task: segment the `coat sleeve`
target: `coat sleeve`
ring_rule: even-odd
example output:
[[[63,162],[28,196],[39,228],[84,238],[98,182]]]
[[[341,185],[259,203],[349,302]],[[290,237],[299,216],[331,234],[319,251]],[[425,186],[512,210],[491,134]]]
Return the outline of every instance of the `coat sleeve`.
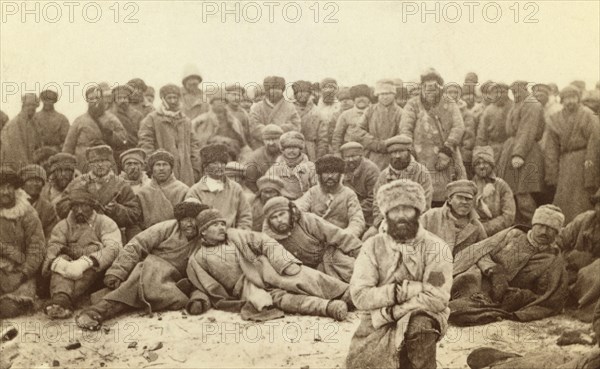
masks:
[[[25,263],[22,271],[27,277],[31,277],[38,271],[45,256],[45,240],[41,222],[35,213],[35,209],[31,211],[27,211],[23,217],[23,233],[25,237],[26,251]]]
[[[294,201],[294,203],[299,210],[303,212],[310,212],[313,194],[313,187],[311,187],[308,191],[304,192],[304,194],[299,198]]]
[[[142,216],[141,206],[139,199],[134,193],[130,186],[124,185],[120,190],[117,197],[115,209],[110,216],[120,227],[126,227],[138,224]]]
[[[66,220],[61,220],[53,229],[50,236],[47,244],[46,253],[46,258],[52,260],[62,253],[63,248],[66,246],[67,240],[67,225]]]
[[[586,134],[589,137],[586,148],[586,160],[592,161],[592,168],[584,172],[584,187],[595,191],[600,185],[600,123],[597,116],[592,114],[588,114],[586,119],[590,120],[586,126],[588,131]]]
[[[380,308],[393,306],[395,303],[395,283],[378,286],[379,282],[379,272],[377,266],[377,262],[373,248],[375,239],[371,238],[365,244],[357,258],[354,266],[354,270],[350,282],[350,291],[353,302],[358,309],[363,310],[371,310]]]
[[[102,222],[100,239],[104,247],[102,249],[91,254],[90,258],[94,259],[98,262],[98,266],[93,269],[97,271],[101,271],[106,269],[111,266],[119,254],[119,253],[122,248],[122,239],[120,230],[115,222],[106,216]]]
[[[311,214],[305,214],[305,218],[309,233],[314,235],[317,239],[325,241],[328,245],[333,245],[343,253],[354,258],[358,255],[362,245],[360,240],[350,233],[326,221],[324,221],[318,216]]]
[[[318,118],[319,122],[317,134],[316,152],[317,158],[319,158],[327,154],[329,150],[329,135],[328,130],[329,126],[329,122],[322,119]]]
[[[556,243],[559,248],[564,252],[568,251],[573,250],[576,244],[578,236],[586,219],[590,213],[586,212],[581,214],[580,214],[562,229],[559,233],[556,239]]]
[[[531,149],[536,141],[536,137],[540,129],[540,126],[543,122],[543,109],[540,103],[533,103],[529,101],[525,101],[521,110],[521,117],[515,137],[515,141],[511,155],[511,157],[521,157],[522,159],[526,159]]]
[[[75,150],[79,136],[80,132],[79,133],[80,124],[80,120],[78,117],[69,128],[63,145],[62,152],[69,153],[75,155]]]
[[[157,149],[156,144],[156,135],[154,126],[153,121],[153,115],[149,114],[142,120],[140,124],[140,128],[138,132],[138,146],[145,151],[147,156],[154,152]]]
[[[357,136],[357,139],[361,142],[365,149],[376,152],[386,153],[386,147],[384,141],[377,139],[376,137],[369,133],[369,121],[373,118],[374,114],[374,110],[373,106],[370,106],[360,119],[357,124],[355,132]]]
[[[68,119],[63,115],[60,119],[59,137],[60,141],[64,143],[66,140],[67,135],[70,128],[70,125]]]
[[[248,230],[252,230],[252,209],[248,201],[240,189],[239,194],[239,198],[237,211],[236,222],[236,228]]]
[[[348,123],[345,118],[346,114],[342,114],[338,117],[332,137],[332,153],[338,155],[340,154],[340,147],[344,144],[343,140],[345,135],[348,128]]]
[[[191,162],[192,168],[196,177],[196,180],[199,180],[201,173],[201,165],[200,154],[201,144],[193,128],[190,132],[190,152]]]
[[[486,107],[481,115],[479,126],[477,127],[475,143],[476,146],[488,146],[488,127],[489,111]]]
[[[500,193],[501,214],[484,223],[483,224],[487,235],[493,235],[504,229],[508,228],[513,225],[516,213],[516,206],[512,190],[506,182],[501,181],[498,190]]]
[[[302,264],[300,260],[299,260],[283,247],[280,243],[263,233],[253,232],[248,232],[249,242],[246,243],[255,253],[266,257],[277,273],[282,275],[284,270],[291,264]]]
[[[120,121],[115,115],[108,111],[106,111],[97,121],[99,125],[105,130],[112,133],[110,137],[111,142],[108,144],[113,147],[117,147],[121,146],[125,144],[127,140],[127,132]]]
[[[400,130],[399,134],[404,134],[410,137],[414,140],[414,131],[415,127],[418,117],[418,107],[416,102],[411,100],[406,105],[403,111],[400,123]]]
[[[426,211],[430,209],[431,207],[434,189],[433,191],[433,184],[431,176],[427,171],[425,167],[423,167],[423,169],[420,174],[421,182],[422,183],[420,183],[424,190],[426,202]]]
[[[450,131],[445,143],[443,143],[447,146],[455,148],[459,146],[463,138],[465,131],[465,127],[461,112],[459,108],[456,104],[451,104],[452,114],[452,122]]]
[[[281,127],[284,132],[291,131],[296,131],[300,132],[301,130],[301,119],[294,105],[290,103],[290,114],[286,122]]]
[[[555,127],[563,111],[559,111],[550,117],[550,121],[546,128],[546,141],[544,146],[545,172],[545,181],[548,185],[555,186],[557,183],[560,152],[560,138]]]
[[[381,173],[380,173],[372,191],[373,205],[372,207],[373,211],[373,227],[378,228],[382,221],[384,216],[381,213],[379,206],[376,200],[376,196],[378,189],[382,186],[383,180]]]
[[[361,204],[363,209],[370,209],[373,215],[374,203],[374,191],[376,190],[376,186],[380,173],[377,167],[373,167],[372,170],[368,170],[365,176],[365,183],[366,195]]]
[[[347,204],[349,219],[349,223],[346,229],[346,231],[356,237],[360,237],[364,231],[366,225],[364,216],[361,205],[355,192],[349,190],[349,195],[347,199]]]
[[[473,115],[470,111],[467,111],[463,117],[464,126],[465,128],[464,135],[462,139],[462,148],[465,150],[472,150],[475,145],[475,140],[476,132],[475,121]]]

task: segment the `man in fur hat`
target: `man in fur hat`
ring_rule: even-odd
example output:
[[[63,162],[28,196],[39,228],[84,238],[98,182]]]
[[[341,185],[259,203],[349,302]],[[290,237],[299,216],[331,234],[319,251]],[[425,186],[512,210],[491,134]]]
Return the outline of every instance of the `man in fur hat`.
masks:
[[[397,135],[385,141],[386,147],[390,156],[390,163],[379,175],[373,191],[375,195],[381,186],[399,179],[404,180],[410,180],[420,184],[424,190],[426,201],[426,210],[430,209],[433,190],[431,178],[426,167],[415,160],[412,155],[412,139],[405,135]],[[376,234],[384,218],[380,210],[379,204],[375,201],[373,204],[373,220],[372,227],[367,231],[363,237],[363,241]]]
[[[445,189],[448,183],[458,179],[466,179],[466,174],[459,148],[465,129],[464,124],[460,110],[456,102],[444,97],[442,88],[445,82],[442,77],[434,68],[429,68],[421,74],[421,95],[417,98],[413,98],[407,103],[400,125],[400,133],[405,134],[412,138],[416,160],[427,168],[431,176],[433,187],[432,201],[438,204],[443,203],[446,199]]]
[[[34,209],[29,203],[27,194],[21,189],[22,181],[13,169],[4,164],[0,168],[0,242],[2,249],[0,256],[0,318],[11,318],[27,313],[32,309],[36,291],[36,275],[43,260],[45,243],[42,225]]]
[[[252,211],[252,222],[253,220],[252,230],[258,232],[262,231],[264,219],[264,212],[263,210],[264,206],[268,200],[274,197],[281,196],[284,185],[283,181],[276,177],[262,176],[256,183],[258,190],[254,196],[249,201]]]
[[[293,200],[300,198],[310,188],[318,183],[314,163],[309,160],[306,154],[302,152],[305,147],[305,141],[302,133],[295,131],[285,132],[280,138],[280,142],[281,154],[267,172],[265,176],[281,178],[284,183],[284,187],[282,195]]]
[[[150,182],[150,179],[145,171],[146,163],[146,152],[140,148],[133,148],[121,153],[119,158],[122,170],[119,176],[129,185],[135,194],[139,193],[140,188]]]
[[[227,225],[234,228],[251,229],[252,225],[252,213],[248,202],[243,193],[242,188],[239,184],[225,176],[224,169],[229,160],[227,153],[227,147],[220,144],[216,144],[203,147],[200,153],[202,165],[203,177],[189,189],[186,198],[195,198],[202,203],[220,210],[227,220]]]
[[[41,220],[45,238],[48,239],[52,230],[59,220],[53,205],[49,203],[46,199],[40,197],[41,192],[47,180],[45,171],[42,167],[32,164],[21,168],[18,174],[23,184],[22,188],[28,195],[30,204],[34,207],[38,216]]]
[[[377,104],[370,106],[366,111],[358,123],[356,133],[356,141],[360,141],[366,151],[366,157],[376,163],[382,171],[390,162],[385,144],[385,140],[399,134],[400,121],[404,111],[395,102],[395,96],[396,90],[392,80],[386,79],[377,82],[375,88],[374,94],[378,100]]]
[[[40,93],[40,100],[42,101],[43,105],[42,109],[34,115],[33,119],[37,127],[37,131],[39,132],[42,145],[52,147],[60,151],[61,150],[67,135],[70,125],[66,116],[56,111],[54,107],[55,104],[58,100],[58,93],[52,90],[45,90]]]
[[[476,146],[491,146],[494,151],[494,157],[497,164],[502,152],[502,147],[504,143],[508,138],[505,125],[508,115],[514,104],[508,95],[509,87],[507,84],[490,82],[484,89],[484,101],[490,102],[485,108],[481,116],[477,131]]]
[[[301,119],[293,103],[287,101],[284,97],[284,92],[286,88],[285,78],[276,76],[269,76],[264,79],[263,86],[265,93],[265,98],[252,106],[250,114],[250,128],[254,136],[259,140],[262,128],[268,124],[275,124],[281,127],[284,132],[291,131],[300,131],[301,127]]]
[[[318,178],[318,184],[312,187],[298,199],[294,201],[300,211],[313,213],[344,230],[355,237],[360,238],[365,229],[365,222],[360,203],[356,194],[353,190],[342,184],[342,178],[345,171],[345,164],[344,160],[336,156],[330,155],[326,155],[319,158],[315,163],[316,171]]]
[[[181,111],[181,93],[179,88],[172,84],[167,84],[160,89],[161,106],[155,111],[148,115],[142,122],[138,135],[139,141],[138,145],[149,155],[159,149],[163,149],[171,153],[175,159],[173,170],[176,178],[189,186],[193,185],[200,176],[200,169],[199,156],[200,144],[192,129],[191,120]]]
[[[154,100],[154,96],[152,94],[152,101],[146,100],[145,97],[151,90],[154,95],[154,89],[146,85],[146,84],[142,79],[138,78],[134,78],[126,83],[133,88],[133,91],[129,97],[130,106],[142,114],[142,119],[155,110],[152,104]]]
[[[171,153],[160,149],[149,155],[147,166],[152,179],[138,190],[137,197],[139,198],[142,211],[142,229],[146,229],[153,225],[174,218],[174,207],[185,199],[189,187],[182,182],[176,179],[173,173],[173,168],[175,160]]]
[[[327,316],[339,321],[345,320],[347,313],[347,284],[303,265],[301,261],[282,248],[280,244],[266,235],[227,227],[224,217],[215,209],[210,209],[200,213],[197,218],[200,247],[196,249],[188,264],[187,274],[194,288],[191,293],[190,300],[186,308],[191,315],[199,315],[211,308],[240,311],[242,319],[262,321],[282,317],[282,312],[318,316]]]
[[[564,221],[564,215],[555,205],[544,205],[536,209],[532,220],[533,226],[529,231],[526,227],[516,226],[502,231],[455,254],[453,271],[455,278],[450,306],[452,311],[450,319],[452,323],[459,325],[485,324],[502,319],[509,319],[519,321],[530,321],[540,319],[560,313],[565,303],[567,295],[567,275],[565,264],[555,241]]]
[[[3,128],[0,138],[2,141],[0,145],[0,162],[10,163],[15,166],[20,167],[33,163],[33,155],[34,151],[42,147],[43,143],[41,138],[41,134],[38,130],[38,126],[34,120],[34,116],[39,105],[39,100],[35,93],[27,93],[22,96],[22,108],[21,112],[7,123]]]
[[[51,319],[63,319],[71,316],[77,299],[87,293],[94,284],[102,278],[106,269],[112,265],[122,247],[121,234],[117,224],[107,216],[96,212],[97,202],[91,194],[82,189],[76,189],[69,194],[70,204],[71,209],[67,218],[60,221],[53,230],[48,242],[45,259],[42,268],[42,275],[50,280],[50,292],[51,300],[47,303],[44,311]]]
[[[130,106],[130,97],[134,92],[134,88],[128,84],[115,86],[112,91],[114,103],[110,111],[117,117],[123,126],[127,133],[127,138],[125,143],[115,149],[115,159],[118,160],[121,153],[129,149],[134,148],[138,145],[138,134],[141,122],[144,117],[143,114]]]
[[[40,165],[48,174],[50,170],[50,158],[60,152],[60,150],[53,147],[45,146],[40,148],[35,151],[33,156],[34,164]]]
[[[487,235],[474,208],[474,200],[477,193],[477,187],[472,181],[466,180],[459,180],[448,184],[446,192],[447,194],[447,201],[442,207],[430,209],[423,214],[421,218],[421,223],[424,228],[434,234],[443,239],[450,249],[448,250],[442,250],[444,256],[449,257],[454,255],[458,252],[471,245],[486,238]]]
[[[485,230],[487,235],[491,236],[513,225],[515,219],[516,207],[512,191],[506,182],[502,179],[496,176],[494,172],[495,166],[494,152],[492,147],[488,146],[476,146],[473,151],[473,164],[474,176],[472,180],[477,185],[477,193],[475,197],[475,209]]]
[[[280,142],[280,138],[284,131],[278,126],[273,124],[267,124],[262,131],[262,146],[256,149],[243,160],[243,163],[246,167],[246,186],[255,193],[257,190],[257,180],[265,174],[270,167],[274,164],[281,153]]]
[[[49,160],[48,181],[42,190],[40,198],[45,199],[55,207],[58,202],[63,198],[64,191],[74,178],[77,163],[77,159],[74,155],[66,153],[59,153],[52,156]]]
[[[349,281],[352,274],[355,259],[362,245],[359,239],[338,227],[328,222],[324,222],[322,218],[312,213],[300,211],[291,201],[280,196],[269,199],[263,209],[264,215],[263,232],[278,242],[308,267],[320,270],[329,275],[337,278],[345,282]]]
[[[312,91],[312,83],[308,81],[300,80],[292,83],[292,88],[295,100],[294,104],[299,115],[302,120],[313,108],[315,104],[313,102],[311,93]]]
[[[355,192],[359,201],[365,221],[365,226],[371,226],[373,221],[373,203],[374,191],[380,172],[376,164],[364,157],[364,148],[359,142],[348,142],[340,147],[341,156],[345,163],[346,171],[343,177],[343,184]]]
[[[332,154],[340,154],[340,147],[347,142],[355,141],[356,129],[358,123],[371,103],[371,89],[366,85],[363,84],[359,85],[351,86],[349,93],[353,101],[353,107],[341,113],[336,123],[332,138]]]
[[[182,281],[186,276],[186,269],[190,253],[197,247],[199,238],[197,215],[209,208],[195,200],[187,200],[176,205],[174,209],[175,218],[154,225],[138,234],[123,247],[115,260],[105,273],[104,284],[110,290],[98,302],[85,309],[75,318],[77,325],[83,329],[99,330],[103,322],[129,310],[142,309],[149,313],[162,310],[178,310],[184,308],[189,300],[186,289]]]
[[[196,66],[192,64],[189,64],[184,67],[184,71],[182,81],[181,95],[182,109],[183,114],[187,116],[191,120],[192,120],[201,114],[206,113],[209,109],[208,102],[207,102],[202,90],[199,86],[203,79]]]
[[[448,326],[447,321],[450,311],[448,304],[452,282],[452,258],[440,257],[441,251],[448,247],[445,242],[419,225],[419,218],[426,206],[425,194],[421,185],[410,180],[397,180],[380,187],[376,196],[388,227],[387,233],[378,234],[365,242],[354,266],[354,273],[350,282],[350,290],[353,302],[359,310],[365,311],[360,324],[352,339],[346,362],[348,368],[378,367],[395,368],[434,368],[436,364],[436,342],[442,338]]]
[[[124,228],[127,235],[132,236],[136,231],[141,218],[141,209],[139,200],[125,180],[117,176],[112,169],[112,161],[113,153],[111,148],[105,144],[87,149],[86,158],[89,165],[90,171],[74,179],[63,192],[68,196],[55,205],[60,218],[66,218],[70,208],[68,194],[77,189],[85,189],[99,202],[99,213],[109,216],[120,228]]]
[[[88,109],[86,113],[76,118],[70,127],[65,140],[62,151],[76,156],[77,160],[77,169],[83,173],[88,171],[86,156],[86,152],[88,148],[102,144],[108,145],[112,148],[122,147],[127,140],[127,132],[117,117],[111,112],[107,108],[103,99],[103,94],[102,89],[98,86],[94,86],[86,90],[85,97],[88,104]]]

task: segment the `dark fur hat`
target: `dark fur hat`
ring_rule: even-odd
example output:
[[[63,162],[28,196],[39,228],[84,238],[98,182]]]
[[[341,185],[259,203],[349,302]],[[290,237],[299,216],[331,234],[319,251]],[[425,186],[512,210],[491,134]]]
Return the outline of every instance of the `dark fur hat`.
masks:
[[[174,207],[174,216],[177,221],[181,220],[189,217],[194,218],[201,212],[210,208],[208,205],[200,203],[197,199],[187,199],[181,202]]]
[[[320,175],[324,173],[345,173],[345,164],[344,160],[339,157],[332,155],[328,154],[321,157],[315,163],[316,169],[316,173]]]
[[[221,162],[226,165],[229,161],[228,147],[222,144],[213,144],[204,147],[200,150],[200,154],[202,165],[203,167],[211,163],[216,162]]]

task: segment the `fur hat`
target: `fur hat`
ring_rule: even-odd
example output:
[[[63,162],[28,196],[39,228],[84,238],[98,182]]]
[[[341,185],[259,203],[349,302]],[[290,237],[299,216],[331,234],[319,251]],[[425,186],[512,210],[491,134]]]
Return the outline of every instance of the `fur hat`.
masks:
[[[420,76],[420,82],[422,85],[425,81],[432,80],[436,80],[436,81],[440,86],[444,86],[444,81],[441,75],[436,69],[432,68],[427,68]]]
[[[337,99],[341,101],[342,100],[350,99],[354,100],[353,99],[350,94],[350,89],[346,87],[342,87],[344,88],[340,88],[337,94]]]
[[[270,216],[279,211],[285,210],[289,210],[291,201],[283,196],[278,196],[270,199],[264,204],[263,208],[263,212],[265,220],[269,219]]]
[[[70,200],[70,204],[71,208],[74,204],[86,204],[96,208],[100,205],[99,204],[94,196],[86,190],[82,188],[76,188],[68,194],[68,199]]]
[[[527,90],[527,88],[528,82],[523,80],[515,80],[509,87],[509,89],[513,91],[516,90],[520,89],[521,90]]]
[[[191,78],[195,78],[199,80],[200,84],[203,80],[196,65],[192,64],[188,64],[184,66],[182,80],[182,85],[185,85],[186,81]]]
[[[474,182],[464,179],[451,182],[446,185],[446,195],[448,199],[455,194],[470,195],[473,199],[477,193],[477,187]]]
[[[202,164],[202,167],[214,162],[220,162],[226,165],[229,161],[228,147],[222,144],[212,144],[202,148],[200,151],[200,156]]]
[[[244,178],[246,170],[245,166],[242,164],[238,162],[234,161],[229,161],[226,165],[224,170],[227,177]]]
[[[174,94],[180,97],[181,97],[181,92],[179,87],[174,84],[167,84],[160,88],[159,93],[159,95],[161,99],[166,97],[166,96],[170,94]]]
[[[256,183],[258,189],[258,193],[259,193],[263,190],[268,188],[277,190],[281,195],[281,193],[284,187],[284,183],[279,177],[273,176],[269,176],[265,175],[257,180]]]
[[[0,164],[0,185],[8,183],[13,185],[14,187],[19,188],[23,185],[23,183],[20,177],[17,173],[13,168],[6,164]]]
[[[396,92],[396,88],[393,82],[393,80],[389,79],[383,79],[378,81],[377,81],[375,86],[374,95],[377,96],[381,94],[388,93],[395,94]]]
[[[478,160],[482,160],[492,165],[493,166],[495,166],[494,152],[492,147],[490,146],[477,146],[473,148],[472,161],[474,165]]]
[[[230,84],[226,85],[225,90],[225,92],[230,93],[239,93],[240,95],[244,95],[245,93],[245,89],[238,83],[234,84]]]
[[[299,81],[295,81],[292,85],[292,89],[294,94],[296,94],[303,91],[308,92],[312,92],[312,83],[308,81],[300,80]]]
[[[55,91],[46,89],[40,93],[40,98],[42,101],[43,102],[51,102],[56,103],[58,100],[58,93]]]
[[[58,153],[49,158],[49,165],[50,169],[48,174],[52,174],[59,169],[64,169],[75,170],[77,164],[77,160],[75,156],[71,154],[67,153]]]
[[[43,179],[44,185],[47,181],[46,171],[40,166],[35,164],[31,164],[24,167],[19,170],[18,174],[24,184],[28,179],[36,178]]]
[[[474,72],[468,72],[465,77],[464,82],[468,84],[477,84],[478,82],[478,75]]]
[[[96,161],[104,160],[113,161],[113,151],[111,147],[107,145],[99,145],[97,146],[90,147],[86,150],[85,154],[87,162],[90,163]]]
[[[58,154],[59,152],[56,148],[49,146],[43,146],[34,151],[32,157],[33,155],[33,161],[35,164],[39,164],[46,160],[48,160],[54,155]]]
[[[350,94],[352,99],[356,99],[358,97],[366,97],[370,99],[372,98],[372,95],[371,90],[369,86],[365,84],[358,84],[360,85],[355,85],[350,88]]]
[[[198,224],[198,232],[200,233],[207,229],[211,225],[217,222],[226,222],[226,220],[223,216],[218,210],[213,208],[208,209],[200,212],[196,217]]]
[[[126,83],[134,88],[134,90],[137,90],[142,93],[146,91],[148,88],[148,87],[144,81],[142,79],[138,78],[134,78]]]
[[[556,206],[551,204],[546,204],[548,205],[543,205],[536,209],[533,216],[532,221],[532,225],[541,224],[545,225],[559,231],[563,226],[565,218],[560,208]]]
[[[360,155],[364,155],[364,147],[360,143],[352,141],[350,141],[341,146],[339,150],[342,155],[349,156]]]
[[[405,134],[400,134],[402,135],[397,135],[386,140],[385,141],[386,148],[388,153],[396,151],[405,150],[409,150],[412,148],[413,142],[412,138]]]
[[[169,152],[165,150],[161,149],[160,149],[150,154],[150,155],[147,160],[147,165],[150,171],[152,171],[153,166],[159,161],[164,161],[170,164],[171,168],[175,167],[174,166],[174,162],[175,160],[173,155]]]
[[[324,78],[320,83],[320,88],[322,89],[328,86],[333,86],[336,90],[338,87],[337,81],[333,78],[329,78],[328,76],[328,78]]]
[[[297,147],[304,150],[305,144],[305,139],[303,134],[297,131],[288,131],[280,136],[280,145],[282,149],[288,147]]]
[[[414,207],[416,209],[422,214],[425,210],[427,205],[426,202],[425,193],[421,185],[413,181],[406,179],[399,179],[386,184],[380,187],[376,195],[376,200],[383,215],[385,215],[390,210],[401,205]]]
[[[34,93],[25,93],[21,98],[22,104],[34,104],[37,106],[39,106],[39,100],[38,96]]]
[[[198,214],[205,210],[210,209],[208,205],[200,203],[198,199],[192,198],[188,198],[174,206],[174,215],[175,219],[179,221],[185,218],[197,218]]]
[[[127,150],[120,154],[120,160],[121,164],[124,164],[126,160],[131,159],[132,159],[136,160],[142,164],[144,164],[146,160],[146,154],[144,150],[140,148],[134,148]]]
[[[576,95],[580,100],[581,98],[581,92],[577,87],[572,85],[568,85],[561,90],[559,95],[561,99],[563,99],[567,96],[572,95]]]
[[[262,135],[262,141],[266,140],[275,139],[279,140],[280,138],[283,134],[284,133],[281,127],[277,125],[273,124],[269,124],[265,126],[264,126],[261,133]]]
[[[345,164],[344,160],[337,156],[329,154],[323,156],[316,160],[315,165],[316,169],[316,173],[319,175],[325,173],[345,173]]]
[[[285,90],[285,85],[286,83],[284,78],[283,77],[275,76],[269,76],[264,78],[263,85],[265,91],[270,91],[268,90],[277,88],[283,90]]]

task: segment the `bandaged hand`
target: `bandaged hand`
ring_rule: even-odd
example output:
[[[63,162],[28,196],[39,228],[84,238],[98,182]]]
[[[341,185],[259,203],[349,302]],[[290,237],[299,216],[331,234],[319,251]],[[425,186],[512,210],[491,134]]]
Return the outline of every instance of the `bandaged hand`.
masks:
[[[524,159],[518,156],[514,156],[512,159],[511,164],[514,169],[518,169],[524,165]]]
[[[81,278],[84,272],[91,268],[93,266],[93,262],[88,256],[83,256],[78,259],[74,261],[69,262],[65,270],[65,277],[73,280],[77,280]]]
[[[67,277],[67,268],[71,262],[61,257],[56,257],[50,266],[50,270],[63,276],[63,277]]]
[[[301,269],[300,265],[296,264],[291,264],[283,270],[283,274],[285,275],[292,276],[298,274],[301,270]]]

